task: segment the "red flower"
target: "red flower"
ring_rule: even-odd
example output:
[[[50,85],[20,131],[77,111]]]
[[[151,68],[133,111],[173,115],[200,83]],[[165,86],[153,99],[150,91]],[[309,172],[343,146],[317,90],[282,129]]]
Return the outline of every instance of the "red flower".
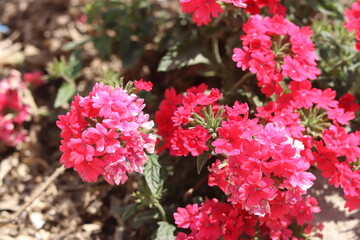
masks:
[[[147,82],[142,79],[138,80],[140,81],[134,80],[133,84],[134,83],[135,88],[139,91],[143,90],[147,91],[151,91],[153,86],[152,82],[149,81]]]
[[[210,136],[207,130],[199,125],[194,128],[184,129],[180,127],[174,131],[174,136],[171,140],[171,154],[178,156],[187,156],[189,152],[194,156],[198,156],[209,149],[206,144],[210,137]]]

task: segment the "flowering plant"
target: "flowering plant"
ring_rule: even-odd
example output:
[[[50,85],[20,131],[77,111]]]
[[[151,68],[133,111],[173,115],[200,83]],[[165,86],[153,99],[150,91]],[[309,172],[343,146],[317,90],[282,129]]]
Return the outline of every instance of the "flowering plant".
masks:
[[[314,169],[318,169],[329,184],[342,189],[346,201],[345,206],[350,211],[360,208],[360,133],[352,124],[360,107],[353,94],[335,91],[329,87],[321,87],[323,52],[317,53],[313,35],[318,33],[309,26],[295,24],[297,18],[285,15],[288,9],[277,0],[262,1],[242,0],[179,0],[182,12],[192,14],[192,20],[198,25],[191,34],[196,35],[207,34],[212,36],[204,39],[205,43],[211,42],[211,48],[203,47],[194,58],[208,56],[208,60],[195,64],[194,70],[203,70],[203,76],[218,77],[219,82],[192,84],[182,93],[178,93],[174,87],[167,88],[154,116],[155,126],[149,115],[144,113],[145,106],[142,91],[160,90],[156,81],[128,81],[127,85],[113,87],[97,82],[86,97],[75,96],[69,112],[60,116],[57,125],[61,130],[61,163],[68,168],[73,167],[85,182],[96,182],[101,175],[110,184],[124,184],[132,173],[136,172],[144,175],[141,184],[134,195],[140,207],[156,208],[160,215],[153,218],[160,219],[156,239],[304,239],[311,236],[320,236],[321,224],[313,223],[313,214],[320,212],[317,199],[308,191],[317,179]],[[176,175],[194,174],[194,169],[206,180],[198,182],[212,190],[189,202],[188,197],[194,189],[184,194],[183,202],[176,205],[162,206],[162,199],[169,197],[172,186],[166,184]],[[359,40],[359,2],[344,12],[347,19],[345,27],[356,32],[356,39]],[[162,59],[157,68],[170,71],[177,59],[182,57],[180,52],[173,54],[169,51]],[[217,31],[221,26],[231,27],[238,15],[244,17],[240,29]],[[179,229],[174,236],[175,227],[171,224],[173,219],[178,228],[186,229],[184,233]],[[192,67],[189,60],[185,65],[179,63],[178,68]],[[180,42],[171,50],[183,48]],[[179,161],[187,167],[177,169]],[[251,78],[253,82],[244,85]]]

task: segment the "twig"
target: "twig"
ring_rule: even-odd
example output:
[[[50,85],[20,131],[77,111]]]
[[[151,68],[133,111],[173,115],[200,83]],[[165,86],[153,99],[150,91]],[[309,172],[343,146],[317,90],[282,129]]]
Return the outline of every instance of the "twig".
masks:
[[[241,79],[237,82],[235,84],[230,90],[226,92],[226,95],[230,95],[231,94],[241,86],[245,81],[246,80],[250,77],[254,75],[255,75],[255,74],[251,72],[247,72],[247,73],[243,75]]]
[[[4,224],[13,223],[17,221],[18,221],[19,216],[39,197],[42,193],[44,193],[48,186],[59,176],[63,173],[65,169],[63,165],[61,165],[61,166],[57,168],[47,180],[34,191],[30,197],[30,199],[26,202],[14,213],[10,219],[4,222],[0,222],[0,225]]]

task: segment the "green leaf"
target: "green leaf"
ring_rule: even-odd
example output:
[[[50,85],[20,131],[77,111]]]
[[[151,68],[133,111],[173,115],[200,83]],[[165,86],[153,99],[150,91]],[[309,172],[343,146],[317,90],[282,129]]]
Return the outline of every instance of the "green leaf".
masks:
[[[95,36],[93,39],[94,45],[97,50],[100,57],[106,59],[108,59],[110,56],[112,49],[112,42],[111,38],[104,34],[96,38]]]
[[[75,85],[75,80],[81,76],[82,62],[81,55],[81,51],[79,50],[75,50],[71,55],[68,61],[65,58],[55,59],[52,62],[48,63],[47,68],[49,75],[50,78],[62,78],[69,83]]]
[[[155,240],[171,240],[175,239],[174,233],[175,229],[176,229],[174,225],[170,224],[169,223],[164,221],[160,221],[159,223],[158,221],[159,228],[157,229],[156,236]]]
[[[200,174],[202,169],[208,160],[211,154],[211,152],[209,151],[207,151],[197,157],[197,170],[198,174]]]
[[[121,218],[124,222],[128,220],[129,218],[135,214],[138,209],[139,205],[139,203],[134,203],[125,206],[119,209],[119,213],[121,217]]]
[[[66,82],[64,82],[59,89],[55,100],[54,105],[55,108],[60,107],[63,103],[67,102],[70,98],[74,96],[76,92],[76,86],[73,84]]]
[[[61,49],[65,51],[73,50],[74,49],[90,41],[91,40],[90,36],[85,36],[85,37],[78,41],[73,41],[65,44]]]
[[[142,55],[144,51],[144,46],[140,44],[137,42],[130,40],[130,35],[128,39],[125,39],[126,35],[125,35],[121,37],[123,38],[119,44],[119,54],[124,68],[127,69],[131,67],[139,60]]]
[[[161,72],[165,72],[177,69],[180,69],[186,66],[191,66],[199,64],[208,64],[211,62],[201,53],[196,51],[200,51],[202,49],[194,49],[196,50],[194,52],[190,53],[189,51],[183,52],[181,52],[181,46],[177,47],[176,45],[175,47],[173,47],[162,57],[158,66],[157,71]]]
[[[80,50],[76,50],[70,55],[69,60],[69,74],[72,79],[75,80],[81,76],[82,63],[81,52]]]
[[[152,194],[157,194],[161,188],[162,182],[162,181],[160,177],[160,170],[161,166],[158,161],[158,155],[154,154],[152,155],[148,155],[148,159],[145,166],[144,173],[145,179],[148,186]]]

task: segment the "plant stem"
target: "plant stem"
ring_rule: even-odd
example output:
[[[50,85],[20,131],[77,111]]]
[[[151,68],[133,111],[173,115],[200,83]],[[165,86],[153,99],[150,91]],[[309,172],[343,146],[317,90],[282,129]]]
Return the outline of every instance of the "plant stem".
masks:
[[[157,201],[155,201],[154,205],[157,207],[161,216],[162,221],[168,222],[167,221],[166,213],[165,211],[161,204]]]
[[[233,93],[237,88],[243,84],[245,80],[246,80],[250,77],[254,75],[255,74],[251,72],[247,72],[247,73],[243,75],[241,79],[237,82],[236,83],[230,90],[226,92],[226,95],[229,95]]]
[[[222,64],[222,61],[219,51],[218,39],[214,37],[212,37],[212,51],[215,58],[217,64]]]

